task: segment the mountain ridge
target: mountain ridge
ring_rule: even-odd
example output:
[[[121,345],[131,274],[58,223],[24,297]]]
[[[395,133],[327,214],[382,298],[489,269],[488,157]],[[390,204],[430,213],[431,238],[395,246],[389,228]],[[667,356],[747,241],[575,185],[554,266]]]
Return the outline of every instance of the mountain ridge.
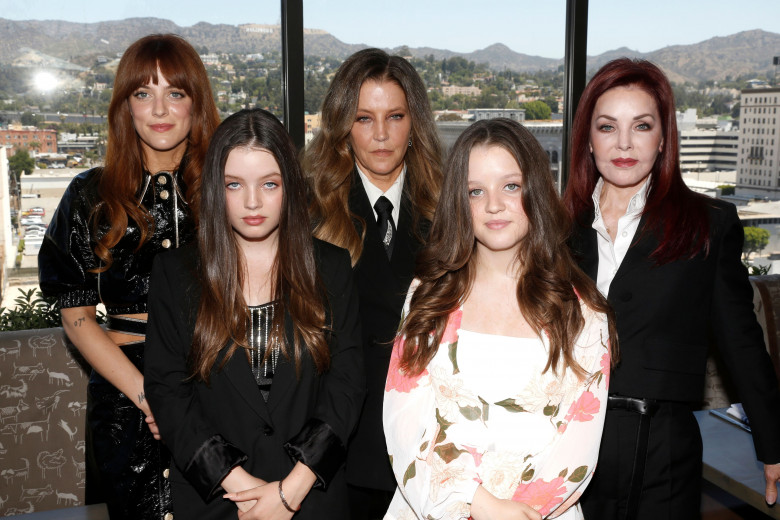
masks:
[[[134,41],[144,35],[157,32],[174,32],[186,38],[200,51],[238,53],[266,53],[280,50],[280,32],[277,26],[261,24],[243,24],[238,26],[200,22],[192,26],[183,27],[162,18],[141,17],[91,23],[80,23],[57,20],[38,20],[16,21],[0,18],[0,64],[11,64],[20,54],[20,49],[25,47],[82,66],[91,66],[98,55],[114,57]],[[658,64],[675,82],[720,80],[747,74],[773,72],[772,59],[780,48],[780,34],[756,29],[713,38],[694,44],[669,46],[645,53],[623,47],[587,58],[587,70],[593,71],[611,59],[621,56],[648,59]],[[493,70],[508,69],[518,71],[557,70],[564,60],[529,55],[514,51],[504,44],[499,42],[466,54],[430,47],[414,47],[401,46],[385,50],[392,52],[407,51],[418,59],[432,54],[437,60],[459,56],[478,63],[488,63]],[[324,30],[304,30],[304,48],[306,55],[343,58],[369,45],[344,43]]]

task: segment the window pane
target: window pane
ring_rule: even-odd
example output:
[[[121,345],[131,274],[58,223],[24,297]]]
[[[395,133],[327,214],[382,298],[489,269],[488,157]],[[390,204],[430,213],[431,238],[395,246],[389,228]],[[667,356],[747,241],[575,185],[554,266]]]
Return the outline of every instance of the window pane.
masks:
[[[305,73],[306,89],[305,108],[311,114],[318,112],[331,75],[346,57],[364,47],[375,46],[409,58],[426,84],[443,143],[448,148],[469,123],[479,117],[502,115],[522,120],[538,138],[550,157],[557,175],[561,153],[562,131],[563,59],[565,43],[565,0],[538,2],[510,0],[492,1],[486,4],[436,0],[423,2],[406,0],[394,2],[391,9],[378,11],[375,4],[325,0],[304,0],[304,10],[306,69]],[[317,132],[318,119],[314,115],[307,126],[307,141]]]

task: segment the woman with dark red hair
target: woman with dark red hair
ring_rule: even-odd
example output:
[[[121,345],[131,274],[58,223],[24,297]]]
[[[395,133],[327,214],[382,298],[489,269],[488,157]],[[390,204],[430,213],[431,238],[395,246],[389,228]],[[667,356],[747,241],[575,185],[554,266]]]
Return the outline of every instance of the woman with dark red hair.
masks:
[[[611,519],[695,518],[699,516],[702,441],[692,409],[702,397],[707,348],[714,341],[730,368],[752,425],[758,458],[766,463],[767,502],[775,502],[780,468],[780,390],[763,343],[763,336],[752,309],[752,291],[741,258],[743,230],[733,205],[692,192],[682,181],[678,157],[678,137],[672,88],[663,72],[650,62],[623,58],[610,62],[598,71],[582,94],[573,125],[571,176],[563,199],[576,224],[571,244],[583,270],[592,277],[615,310],[622,358],[611,376],[609,403],[596,476],[582,499],[586,518]]]

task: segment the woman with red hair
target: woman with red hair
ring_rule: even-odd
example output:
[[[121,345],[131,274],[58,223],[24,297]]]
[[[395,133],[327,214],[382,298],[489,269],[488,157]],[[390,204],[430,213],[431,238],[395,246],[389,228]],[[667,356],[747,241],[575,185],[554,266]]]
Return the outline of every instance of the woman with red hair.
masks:
[[[159,441],[159,433],[145,398],[142,373],[149,279],[154,256],[159,252],[186,244],[194,238],[202,165],[210,136],[219,122],[207,74],[197,52],[183,38],[170,34],[146,36],[132,44],[124,53],[117,70],[108,117],[109,128],[105,164],[74,177],[54,215],[39,254],[40,287],[45,295],[58,297],[65,332],[93,368],[88,389],[87,452],[87,503],[107,501],[111,519],[163,518],[170,510],[170,490],[166,478],[169,455]],[[104,303],[108,317],[105,331],[96,321],[96,304]]]
[[[611,376],[609,402],[596,475],[582,500],[586,518],[613,519],[697,518],[699,514],[702,445],[698,425],[691,411],[702,398],[707,349],[711,341],[717,345],[733,375],[753,427],[756,450],[766,469],[768,503],[776,500],[776,482],[780,476],[780,422],[780,390],[763,344],[763,336],[752,309],[752,291],[741,258],[743,230],[733,205],[692,192],[683,182],[679,166],[678,136],[672,88],[663,72],[651,62],[622,58],[609,63],[599,70],[582,94],[573,125],[571,175],[563,200],[576,223],[571,243],[581,268],[595,281],[614,309],[622,358]]]

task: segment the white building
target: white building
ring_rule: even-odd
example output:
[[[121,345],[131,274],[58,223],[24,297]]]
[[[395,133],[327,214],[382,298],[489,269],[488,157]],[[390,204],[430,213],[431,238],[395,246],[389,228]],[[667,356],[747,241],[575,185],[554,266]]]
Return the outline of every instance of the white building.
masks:
[[[719,171],[732,171],[737,169],[739,146],[739,131],[735,130],[728,131],[716,130],[692,129],[680,131],[680,163],[682,172]]]
[[[736,195],[741,196],[767,198],[775,200],[780,199],[780,115],[777,110],[780,105],[780,88],[742,89],[740,107],[739,152],[737,170],[737,182]]]

